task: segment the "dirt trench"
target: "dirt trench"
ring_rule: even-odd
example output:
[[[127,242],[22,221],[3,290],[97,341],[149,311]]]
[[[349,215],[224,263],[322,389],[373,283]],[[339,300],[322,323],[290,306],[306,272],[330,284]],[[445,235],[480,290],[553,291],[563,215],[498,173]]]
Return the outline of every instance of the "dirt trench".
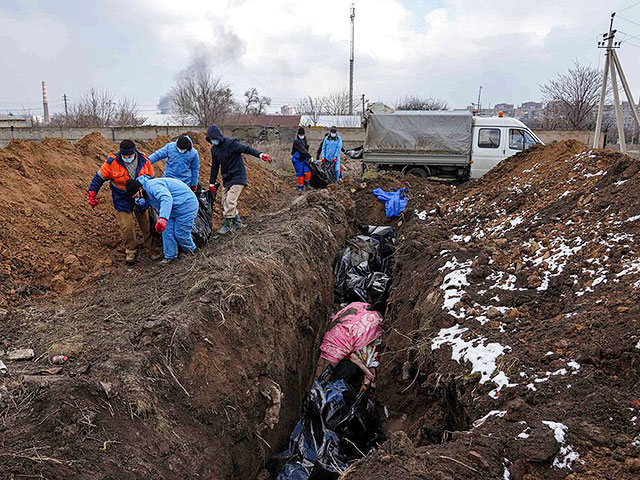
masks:
[[[216,238],[192,258],[169,265],[128,269],[125,276],[107,278],[75,299],[58,299],[43,307],[31,307],[8,313],[3,332],[4,349],[33,347],[38,361],[6,361],[9,373],[0,392],[1,476],[39,475],[48,478],[254,478],[262,468],[263,461],[283,445],[296,419],[299,403],[309,386],[319,344],[333,301],[331,265],[335,253],[353,232],[354,202],[349,195],[337,190],[316,192],[298,198],[280,211],[255,217],[251,225],[233,237]],[[66,354],[72,358],[62,366],[48,366],[48,355]]]
[[[47,234],[46,228],[35,242],[28,261],[8,277],[15,284],[36,278],[44,296],[32,295],[28,287],[12,297],[4,314],[0,353],[9,371],[0,381],[0,478],[38,476],[42,478],[256,478],[271,455],[282,450],[297,419],[300,402],[310,386],[319,344],[333,308],[332,262],[335,254],[360,224],[391,224],[398,227],[399,220],[386,220],[383,205],[370,193],[377,185],[387,189],[408,185],[417,199],[442,199],[447,193],[421,180],[390,175],[366,182],[347,178],[342,186],[294,197],[279,180],[261,172],[257,165],[250,165],[250,175],[259,185],[247,198],[252,211],[248,227],[232,237],[215,238],[192,258],[161,266],[143,259],[135,268],[96,266],[82,281],[66,275],[69,266],[57,255],[34,275],[40,253],[37,242]],[[90,236],[96,243],[81,250],[79,271],[104,252],[117,263],[114,232],[110,231],[106,248],[93,218],[95,213],[108,226],[108,206],[72,219],[58,213],[77,208],[84,198],[71,198],[60,208],[60,190],[53,189],[33,208],[36,226],[49,217],[62,233],[74,232],[64,243],[65,250],[74,251],[82,238]],[[74,172],[72,189],[80,191],[98,162],[88,158],[103,154],[110,144],[90,138],[74,147],[64,141],[16,144],[2,153],[19,159],[47,182],[54,182],[53,165],[39,166],[37,159],[55,151],[55,161],[81,161],[83,172]],[[65,282],[74,281],[71,295],[54,295],[42,280],[52,270],[65,272]],[[9,360],[3,354],[18,348],[31,348],[36,353],[31,361]],[[8,229],[7,253],[16,249],[25,233]],[[50,365],[48,358],[58,354],[71,357],[64,365]],[[1,181],[14,186],[13,169]],[[51,211],[47,216],[39,212],[43,204]]]

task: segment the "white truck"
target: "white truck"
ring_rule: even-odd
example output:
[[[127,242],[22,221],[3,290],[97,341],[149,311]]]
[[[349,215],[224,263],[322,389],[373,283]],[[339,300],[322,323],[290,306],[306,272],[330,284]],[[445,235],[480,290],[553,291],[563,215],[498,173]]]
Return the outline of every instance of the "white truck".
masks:
[[[542,142],[526,125],[514,118],[473,116],[469,111],[397,111],[392,113],[369,113],[366,122],[366,133],[363,154],[363,167],[372,166],[385,170],[396,170],[426,178],[435,177],[463,180],[480,177],[502,160]]]

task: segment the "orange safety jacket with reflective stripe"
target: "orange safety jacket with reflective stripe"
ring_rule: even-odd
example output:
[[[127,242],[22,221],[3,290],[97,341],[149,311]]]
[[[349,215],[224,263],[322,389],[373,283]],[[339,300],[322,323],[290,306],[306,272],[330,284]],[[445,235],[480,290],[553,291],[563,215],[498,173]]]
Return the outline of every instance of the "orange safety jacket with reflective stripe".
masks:
[[[131,178],[125,165],[122,159],[119,151],[114,151],[108,155],[107,159],[100,168],[94,177],[88,189],[97,192],[105,181],[110,181],[110,188],[112,192],[113,203],[116,210],[127,212],[131,212],[134,206],[134,201],[127,196],[125,189],[126,181]],[[146,155],[138,151],[137,154],[135,179],[143,175],[154,178],[154,169]]]

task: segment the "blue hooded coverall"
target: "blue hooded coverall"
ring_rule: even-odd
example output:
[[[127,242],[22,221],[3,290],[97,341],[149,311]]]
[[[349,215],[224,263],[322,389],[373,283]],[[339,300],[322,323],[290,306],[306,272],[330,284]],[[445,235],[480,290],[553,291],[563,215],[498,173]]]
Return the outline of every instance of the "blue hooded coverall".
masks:
[[[339,134],[333,139],[329,136],[326,136],[323,141],[322,150],[322,157],[328,161],[332,162],[334,158],[336,159],[335,168],[335,175],[336,181],[341,178],[340,171],[340,158],[342,147],[342,140]]]
[[[179,180],[167,177],[152,179],[142,175],[138,179],[142,185],[148,201],[155,209],[159,210],[159,217],[167,219],[166,230],[162,233],[164,253],[164,257],[168,259],[175,259],[178,255],[178,243],[187,253],[195,250],[196,246],[192,238],[191,234],[199,206],[196,196],[186,184]]]
[[[165,168],[163,177],[173,178],[181,181],[190,186],[197,186],[199,173],[200,163],[199,153],[193,146],[193,141],[186,135],[184,136],[191,142],[192,148],[184,153],[180,153],[175,141],[168,143],[148,157],[152,165],[153,164],[166,158]]]

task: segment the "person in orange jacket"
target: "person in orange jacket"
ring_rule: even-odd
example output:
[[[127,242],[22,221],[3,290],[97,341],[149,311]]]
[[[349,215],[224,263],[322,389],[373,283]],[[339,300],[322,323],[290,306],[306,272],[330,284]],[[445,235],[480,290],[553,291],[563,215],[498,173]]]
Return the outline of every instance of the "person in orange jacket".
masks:
[[[154,259],[159,256],[154,245],[154,239],[151,231],[148,208],[140,209],[126,193],[126,181],[130,179],[136,179],[142,175],[153,177],[154,173],[153,167],[146,155],[138,151],[134,142],[130,140],[123,140],[118,151],[112,152],[93,178],[88,189],[88,203],[93,208],[98,205],[99,201],[97,194],[105,181],[109,181],[112,195],[113,204],[117,214],[117,220],[125,247],[125,262],[131,264],[135,262],[138,247],[134,225],[134,215],[143,234],[143,242]]]

